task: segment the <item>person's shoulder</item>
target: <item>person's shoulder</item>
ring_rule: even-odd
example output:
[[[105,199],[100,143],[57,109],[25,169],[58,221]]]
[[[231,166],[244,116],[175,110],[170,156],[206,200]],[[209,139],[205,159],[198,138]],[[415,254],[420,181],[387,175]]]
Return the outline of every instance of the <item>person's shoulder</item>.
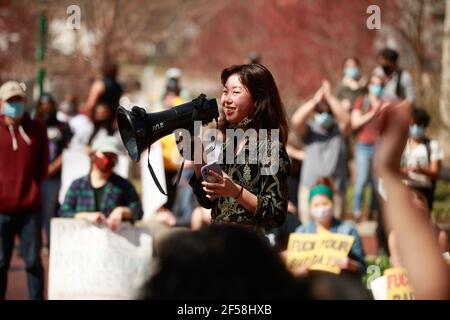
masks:
[[[111,181],[115,184],[123,188],[128,188],[132,187],[134,190],[134,187],[130,180],[123,177],[113,172],[110,178],[110,182]]]
[[[308,133],[313,134],[318,133],[322,131],[320,126],[316,121],[309,119],[306,123],[306,128],[308,132]]]
[[[295,233],[310,233],[314,231],[314,227],[315,225],[314,221],[310,221],[305,224],[303,224],[299,226],[295,229]]]
[[[337,228],[340,233],[351,234],[359,234],[355,225],[353,222],[345,220],[336,220],[338,225],[338,227]]]
[[[85,187],[87,185],[89,185],[89,175],[87,175],[78,178],[72,181],[71,185],[70,186],[71,189],[77,189]]]
[[[22,123],[20,124],[25,125],[31,127],[33,127],[41,130],[46,129],[46,125],[43,122],[36,119],[33,119],[28,112],[25,112],[22,119]]]
[[[428,141],[430,149],[431,155],[432,160],[442,160],[444,156],[444,152],[438,140],[432,139]]]
[[[413,79],[411,74],[408,70],[402,69],[400,69],[401,73],[401,79],[402,83],[404,81],[412,81],[412,79]]]
[[[34,119],[31,118],[28,113],[25,113],[24,116],[22,124],[23,125],[25,129],[29,129],[34,130],[37,134],[42,135],[47,135],[47,126],[42,122],[38,120]]]
[[[366,97],[365,95],[362,95],[358,96],[355,100],[353,108],[354,110],[358,110],[362,108],[364,101]]]
[[[436,139],[428,139],[427,142],[430,146],[432,148],[440,148],[440,144],[438,140]]]

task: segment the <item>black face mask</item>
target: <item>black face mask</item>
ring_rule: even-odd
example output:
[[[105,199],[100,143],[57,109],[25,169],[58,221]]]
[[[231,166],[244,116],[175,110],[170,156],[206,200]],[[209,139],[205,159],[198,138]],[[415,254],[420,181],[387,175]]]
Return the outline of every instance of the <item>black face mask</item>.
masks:
[[[392,74],[394,70],[394,67],[387,65],[382,65],[382,68],[385,74],[388,76]]]
[[[56,113],[52,112],[43,112],[42,114],[42,118],[47,125],[50,125],[55,123],[56,121]]]
[[[103,127],[105,128],[109,126],[109,119],[99,119],[101,120],[96,120],[94,121],[94,125],[97,127]]]

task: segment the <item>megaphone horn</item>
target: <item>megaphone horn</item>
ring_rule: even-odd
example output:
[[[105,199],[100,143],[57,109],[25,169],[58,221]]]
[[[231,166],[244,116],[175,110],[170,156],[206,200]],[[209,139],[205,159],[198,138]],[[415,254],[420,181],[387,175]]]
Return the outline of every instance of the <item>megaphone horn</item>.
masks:
[[[135,106],[130,111],[121,106],[117,109],[117,118],[120,135],[129,155],[133,161],[139,161],[141,153],[148,148],[156,141],[165,136],[170,134],[177,129],[186,129],[191,131],[193,128],[194,121],[202,121],[203,126],[204,125],[219,117],[218,107],[215,99],[208,99],[203,93],[190,102],[180,105],[164,111],[150,113],[146,113],[145,109]]]

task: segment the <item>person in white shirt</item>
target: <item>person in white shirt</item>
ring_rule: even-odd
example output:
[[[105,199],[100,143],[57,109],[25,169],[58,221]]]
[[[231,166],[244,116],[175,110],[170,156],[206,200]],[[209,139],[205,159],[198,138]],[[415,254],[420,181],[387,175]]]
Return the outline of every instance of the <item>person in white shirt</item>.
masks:
[[[398,52],[390,48],[384,48],[379,53],[377,57],[378,66],[375,68],[374,73],[386,76],[384,80],[383,99],[390,101],[400,101],[406,99],[411,103],[415,103],[416,97],[413,78],[409,72],[399,67],[398,62],[399,56]]]
[[[429,209],[431,213],[434,198],[434,194],[436,182],[439,176],[442,160],[444,155],[437,140],[431,140],[424,134],[431,118],[425,110],[418,108],[413,108],[411,123],[409,129],[409,136],[402,158],[401,164],[403,173],[406,175],[405,183],[423,194],[427,200]]]

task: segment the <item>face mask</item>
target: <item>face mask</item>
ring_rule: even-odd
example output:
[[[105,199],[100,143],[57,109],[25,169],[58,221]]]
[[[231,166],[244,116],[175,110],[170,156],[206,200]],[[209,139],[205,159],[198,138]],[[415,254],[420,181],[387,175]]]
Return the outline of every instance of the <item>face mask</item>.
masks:
[[[106,156],[102,154],[103,155],[94,155],[93,163],[101,172],[106,173],[112,172],[113,169],[116,163],[115,159],[111,157]]]
[[[423,127],[415,124],[409,127],[409,133],[410,137],[419,139],[424,137],[425,129],[424,127]]]
[[[385,74],[386,75],[388,76],[393,73],[394,69],[394,68],[388,65],[382,65],[382,68]]]
[[[318,124],[324,128],[329,128],[333,125],[334,121],[333,117],[330,113],[324,112],[322,113],[316,113],[315,116],[315,120]]]
[[[13,119],[17,119],[21,117],[24,114],[25,110],[25,106],[23,102],[6,102],[4,105],[4,114],[8,117]]]
[[[43,120],[48,124],[50,124],[50,123],[55,121],[56,119],[56,113],[52,112],[46,112],[42,113]]]
[[[98,120],[94,120],[94,125],[97,127],[108,127],[109,123],[109,119],[100,119]]]
[[[383,87],[379,84],[371,84],[369,87],[369,91],[374,95],[378,97],[380,97],[382,95],[383,91]]]
[[[311,208],[310,211],[311,214],[313,218],[320,220],[327,220],[333,216],[333,206],[331,205],[326,205],[328,206],[323,206]]]
[[[349,67],[344,69],[344,75],[348,77],[353,79],[357,79],[359,77],[360,73],[359,68],[355,67]]]

